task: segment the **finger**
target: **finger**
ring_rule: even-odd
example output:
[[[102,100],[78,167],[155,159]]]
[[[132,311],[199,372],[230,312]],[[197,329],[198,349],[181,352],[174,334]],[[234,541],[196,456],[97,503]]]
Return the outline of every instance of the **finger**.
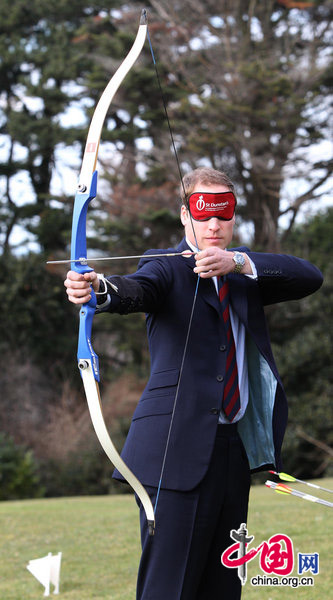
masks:
[[[79,281],[75,281],[68,279],[67,278],[64,282],[64,286],[67,288],[86,290],[90,289],[90,282],[83,279]]]
[[[219,248],[211,247],[213,248],[208,248],[203,251],[200,252],[195,255],[195,259],[197,264],[202,265],[213,264],[211,265],[216,264],[221,261],[221,251]]]
[[[84,297],[81,299],[71,295],[68,295],[68,300],[76,305],[81,305],[86,303],[90,301],[91,297],[92,296],[88,296]]]
[[[100,281],[97,274],[93,271],[92,272],[86,273],[84,275],[86,282],[92,287],[95,292],[98,292],[100,285]]]
[[[218,270],[221,266],[220,261],[218,261],[210,257],[196,262],[195,270],[196,269],[198,270],[195,272],[207,271],[214,270]]]
[[[203,269],[199,269],[195,268],[194,271],[196,273],[202,278],[210,278],[218,275],[218,271],[215,269],[208,269],[207,271],[207,268]]]
[[[96,272],[92,271],[90,272],[84,273],[83,276],[86,281],[93,282],[97,277],[97,276]]]
[[[194,257],[196,261],[200,261],[202,260],[211,258],[214,254],[213,249],[209,248],[198,252]]]
[[[213,258],[209,255],[203,252],[201,252],[195,256],[195,261],[196,263],[200,263],[202,264],[208,261],[211,261],[212,259]]]
[[[66,290],[67,294],[70,294],[76,297],[81,298],[91,294],[91,286],[87,285],[83,287],[76,287],[76,285],[71,285],[73,286],[68,286]],[[79,285],[81,284],[76,284]]]
[[[212,258],[209,256],[205,256],[201,257],[197,257],[195,263],[196,261],[196,265],[203,265],[207,264],[212,261]]]
[[[68,296],[69,301],[75,304],[83,304],[90,301],[91,297],[91,293],[84,293],[84,290],[67,289],[66,291]]]
[[[72,281],[80,281],[84,280],[84,274],[82,274],[72,270],[71,270],[67,272],[66,278]]]

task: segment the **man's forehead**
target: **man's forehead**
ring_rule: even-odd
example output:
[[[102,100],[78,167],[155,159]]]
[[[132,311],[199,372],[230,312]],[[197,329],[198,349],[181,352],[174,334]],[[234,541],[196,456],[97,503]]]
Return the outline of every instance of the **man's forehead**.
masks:
[[[192,191],[192,193],[200,193],[198,192],[207,193],[222,193],[230,191],[229,187],[223,184],[209,184],[202,182],[197,182]]]

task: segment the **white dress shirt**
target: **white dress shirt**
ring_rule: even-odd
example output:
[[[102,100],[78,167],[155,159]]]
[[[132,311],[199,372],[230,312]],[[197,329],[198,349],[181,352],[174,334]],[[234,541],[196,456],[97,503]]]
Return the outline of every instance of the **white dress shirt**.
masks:
[[[240,395],[240,408],[232,423],[239,421],[243,416],[247,407],[249,395],[248,390],[248,367],[245,352],[245,327],[238,317],[238,315],[233,312],[231,304],[229,307],[231,325],[235,343],[238,374],[238,379]],[[252,270],[252,275],[245,274],[243,275],[257,280],[257,273],[256,268],[252,260],[248,257]],[[219,424],[230,424],[224,413],[221,410],[219,418]],[[192,250],[196,252],[197,248],[187,239],[185,240]],[[218,286],[217,277],[214,275],[213,280],[217,294],[218,292]]]

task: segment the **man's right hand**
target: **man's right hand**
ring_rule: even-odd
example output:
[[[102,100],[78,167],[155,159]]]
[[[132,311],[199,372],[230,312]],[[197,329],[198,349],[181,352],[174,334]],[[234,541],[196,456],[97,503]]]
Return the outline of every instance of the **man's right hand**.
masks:
[[[82,275],[74,271],[70,271],[67,273],[67,277],[64,283],[69,301],[75,304],[83,304],[87,302],[91,299],[91,286],[96,293],[99,288],[99,280],[96,273],[93,271]]]

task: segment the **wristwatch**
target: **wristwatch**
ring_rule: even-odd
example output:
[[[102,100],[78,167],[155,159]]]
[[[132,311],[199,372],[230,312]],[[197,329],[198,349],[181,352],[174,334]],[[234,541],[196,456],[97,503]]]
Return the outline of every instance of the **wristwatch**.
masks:
[[[245,259],[242,253],[235,251],[232,258],[235,264],[235,267],[233,271],[235,273],[241,273],[243,266],[244,268],[245,263]]]

